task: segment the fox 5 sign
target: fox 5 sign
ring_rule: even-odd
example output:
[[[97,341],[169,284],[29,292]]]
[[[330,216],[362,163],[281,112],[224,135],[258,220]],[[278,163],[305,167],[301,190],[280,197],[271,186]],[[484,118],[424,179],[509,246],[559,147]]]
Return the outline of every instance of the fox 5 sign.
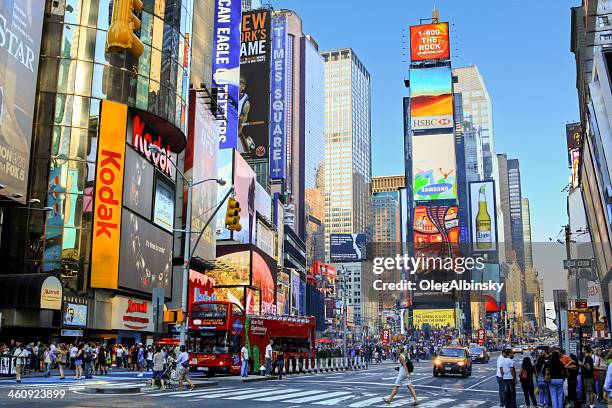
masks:
[[[381,341],[383,345],[389,344],[388,343],[390,339],[390,330],[386,329],[382,331],[382,334]]]

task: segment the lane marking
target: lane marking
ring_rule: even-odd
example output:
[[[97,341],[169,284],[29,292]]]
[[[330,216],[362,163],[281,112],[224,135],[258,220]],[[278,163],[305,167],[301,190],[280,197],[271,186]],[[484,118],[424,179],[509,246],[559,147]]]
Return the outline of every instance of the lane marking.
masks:
[[[315,401],[320,400],[326,398],[335,397],[343,395],[351,394],[350,392],[342,391],[338,391],[340,392],[335,392],[312,396],[300,398],[293,400],[291,400],[291,403],[301,403]]]
[[[222,397],[223,399],[234,400],[254,399],[260,397],[264,397],[281,394],[285,394],[288,392],[300,391],[297,389],[279,389],[281,390],[276,390],[260,392],[254,393],[255,394],[242,395],[231,397],[226,398]]]

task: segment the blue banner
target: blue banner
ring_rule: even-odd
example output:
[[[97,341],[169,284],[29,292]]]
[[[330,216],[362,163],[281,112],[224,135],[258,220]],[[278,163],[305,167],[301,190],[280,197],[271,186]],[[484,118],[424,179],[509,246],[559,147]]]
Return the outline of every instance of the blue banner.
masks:
[[[278,14],[273,17],[272,24],[272,50],[271,79],[270,130],[270,145],[269,149],[270,175],[270,179],[285,179],[286,133],[286,125],[285,121],[286,111],[286,92],[287,60],[286,55],[287,33],[287,23],[284,14]]]
[[[213,71],[212,86],[216,93],[216,101],[219,108],[219,114],[225,117],[217,122],[220,126],[219,143],[219,149],[237,148],[238,106],[240,66],[240,54],[241,40],[240,35],[241,13],[241,0],[215,0],[215,14],[213,40],[213,46],[212,67]]]

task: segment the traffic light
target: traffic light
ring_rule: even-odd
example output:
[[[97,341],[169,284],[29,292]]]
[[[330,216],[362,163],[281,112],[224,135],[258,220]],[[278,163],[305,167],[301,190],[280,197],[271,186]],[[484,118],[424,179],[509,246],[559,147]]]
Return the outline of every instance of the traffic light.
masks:
[[[183,322],[184,318],[184,314],[183,310],[177,309],[172,309],[170,310],[164,310],[163,314],[164,314],[163,320],[165,324],[166,323],[175,324]]]
[[[113,6],[112,21],[108,31],[107,37],[106,52],[111,53],[116,53],[128,50],[134,57],[138,58],[144,53],[144,46],[140,39],[136,36],[135,31],[139,30],[141,26],[141,22],[136,15],[142,10],[143,6],[142,0],[114,0]]]
[[[228,203],[225,220],[225,225],[228,230],[239,231],[243,228],[240,223],[240,216],[239,214],[241,210],[239,202],[234,199],[236,198],[230,197],[228,199]]]

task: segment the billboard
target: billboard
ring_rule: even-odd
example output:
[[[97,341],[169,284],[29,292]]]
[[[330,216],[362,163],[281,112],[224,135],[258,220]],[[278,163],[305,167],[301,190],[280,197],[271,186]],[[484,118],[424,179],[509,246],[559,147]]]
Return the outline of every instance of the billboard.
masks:
[[[242,15],[240,65],[240,89],[238,105],[238,137],[237,150],[247,159],[268,158],[269,137],[268,124],[270,112],[270,83],[269,79],[270,71],[271,14],[268,9],[245,11]]]
[[[272,22],[273,31],[272,36],[272,60],[271,83],[271,105],[270,116],[269,147],[270,155],[269,159],[270,165],[270,179],[285,179],[286,126],[285,122],[286,112],[286,87],[287,65],[286,47],[287,41],[287,21],[284,13],[274,15]]]
[[[453,108],[452,75],[450,67],[444,65],[444,67],[413,69],[410,70],[410,107],[411,129],[415,131],[438,129],[448,129],[453,128],[454,123],[453,118]]]
[[[412,62],[422,61],[436,59],[450,59],[449,23],[448,22],[440,23],[420,25],[410,27],[410,37],[411,59]]]
[[[414,210],[413,225],[413,236],[415,252],[415,257],[422,253],[429,256],[439,256],[443,257],[452,255],[452,248],[451,244],[457,244],[459,241],[459,219],[457,206],[416,206]]]
[[[215,0],[214,26],[213,30],[212,65],[213,76],[212,81],[213,94],[216,98],[221,115],[225,117],[220,122],[218,140],[219,149],[237,148],[238,123],[238,109],[240,62],[240,56],[239,52],[240,42],[241,8],[241,3],[237,1],[231,2],[224,0]]]
[[[415,328],[421,329],[423,325],[427,323],[434,329],[449,327],[454,328],[455,326],[455,309],[413,309],[413,324]]]
[[[332,262],[357,262],[366,259],[366,238],[365,234],[330,234],[330,258]]]
[[[240,223],[242,227],[241,231],[232,231],[232,239],[241,243],[251,243],[255,241],[254,232],[255,232],[256,212],[255,205],[256,185],[257,183],[255,174],[251,167],[237,151],[234,151],[234,161],[233,182],[235,190],[235,199],[239,202],[241,209],[240,216],[241,218]]]
[[[470,209],[470,225],[472,250],[475,252],[482,252],[495,251],[497,248],[497,237],[495,189],[495,184],[493,180],[484,181],[470,182],[469,185]]]
[[[173,232],[174,218],[174,187],[167,182],[163,180],[163,178],[158,176],[156,182],[153,218],[154,223],[171,233]]]
[[[272,258],[267,259],[256,251],[253,251],[252,256],[252,285],[260,289],[261,303],[261,312],[264,314],[276,314],[277,310],[276,299],[276,285],[275,278],[277,274],[277,270],[275,262]]]
[[[218,256],[215,268],[207,272],[207,276],[214,280],[215,284],[220,286],[249,285],[250,283],[250,251],[247,249]]]
[[[415,201],[448,200],[457,198],[456,172],[455,151],[455,143],[453,134],[444,134],[440,135],[433,135],[414,137],[412,138],[413,146],[412,150],[413,158],[413,196]]]
[[[217,177],[226,181],[225,186],[218,186],[216,201],[218,204],[223,199],[233,185],[233,167],[234,149],[224,149],[218,151],[217,162]],[[227,210],[227,200],[222,203],[218,213],[219,215],[216,219],[216,223],[215,234],[218,240],[226,240],[230,239],[230,231],[225,228],[225,214]],[[241,214],[242,217],[245,214]]]
[[[118,283],[120,287],[146,293],[152,293],[152,288],[164,288],[166,297],[171,297],[172,267],[172,258],[173,236],[139,216],[126,209],[123,209],[121,228],[122,236],[119,254],[120,259],[119,268],[119,279]]]
[[[0,3],[0,154],[0,182],[4,187],[1,192],[7,195],[15,193],[23,194],[19,201],[26,200],[30,158],[31,140],[40,48],[45,4],[45,0],[5,0]]]
[[[570,183],[572,188],[577,188],[579,185],[579,179],[580,157],[580,149],[575,149],[570,152],[571,174],[571,178]]]
[[[144,217],[149,218],[152,210],[152,204],[154,169],[141,155],[131,148],[126,148],[126,156],[123,192],[123,205],[133,211]]]
[[[566,138],[567,142],[568,156],[569,164],[572,165],[572,159],[570,153],[574,150],[580,148],[581,136],[581,126],[580,122],[576,123],[571,123],[566,125]]]
[[[220,128],[215,118],[202,99],[196,97],[196,92],[192,90],[190,94],[188,143],[185,154],[185,176],[194,180],[206,180],[218,177],[218,144]],[[191,230],[201,232],[206,222],[211,215],[210,209],[215,208],[218,202],[218,184],[213,181],[194,185],[192,192],[192,209]],[[194,256],[206,260],[215,260],[215,252],[216,238],[215,231],[217,219],[224,219],[224,212],[220,209],[219,214],[213,217],[201,238],[197,248],[193,248],[200,234],[191,234],[191,245]],[[231,171],[229,175],[224,175],[227,188],[231,186]],[[233,152],[230,148],[222,152]],[[186,214],[186,201],[183,207]],[[184,194],[185,199],[188,194]],[[224,189],[224,193],[228,190]]]
[[[82,327],[87,326],[87,316],[88,304],[71,303],[69,302],[64,304],[65,311],[63,319],[63,326]]]
[[[294,315],[299,314],[300,304],[301,304],[300,297],[300,276],[298,271],[294,269],[291,269],[291,280],[290,285],[291,299],[291,303],[290,314]]]
[[[95,203],[93,222],[93,230],[91,263],[90,286],[94,288],[117,289],[117,274],[119,264],[120,226],[121,228],[123,182],[126,144],[122,135],[126,134],[128,107],[124,105],[107,100],[103,100],[101,106],[98,142],[98,153],[96,170]]]
[[[189,274],[188,308],[188,310],[191,310],[191,306],[194,302],[211,301],[217,300],[217,297],[215,293],[215,281],[207,275],[190,269]]]

